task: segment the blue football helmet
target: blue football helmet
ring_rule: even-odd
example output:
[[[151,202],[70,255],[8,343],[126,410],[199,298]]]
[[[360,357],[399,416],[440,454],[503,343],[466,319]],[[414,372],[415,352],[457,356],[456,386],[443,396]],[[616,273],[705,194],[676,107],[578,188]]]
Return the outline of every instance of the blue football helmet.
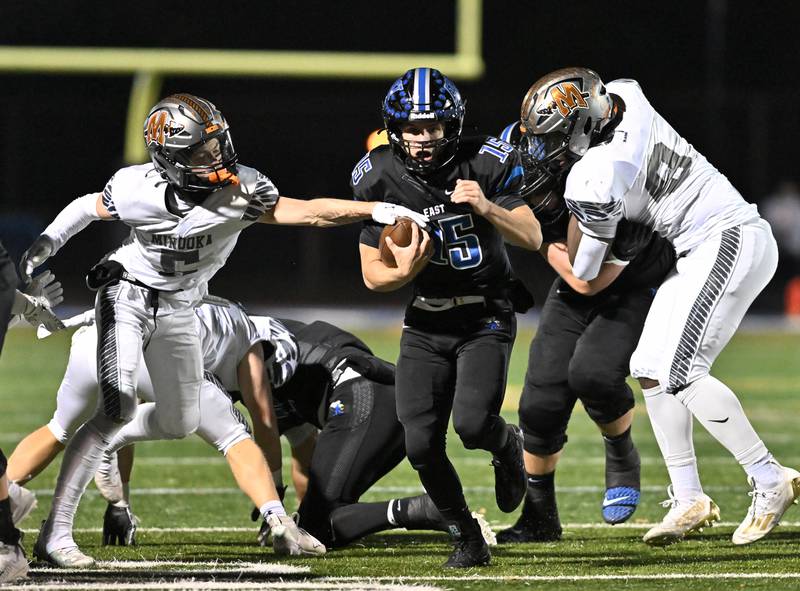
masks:
[[[568,211],[563,196],[565,175],[548,175],[545,179],[541,174],[541,163],[544,153],[541,143],[537,141],[536,136],[532,137],[521,132],[519,121],[510,124],[500,133],[499,137],[516,148],[520,154],[520,159],[523,167],[524,183],[519,192],[520,197],[529,205],[544,230],[549,228],[556,232],[566,231],[565,223],[568,218]]]
[[[411,69],[393,83],[383,102],[382,113],[390,144],[397,155],[402,158],[407,168],[418,173],[429,173],[440,168],[451,160],[455,154],[461,134],[465,109],[465,105],[455,84],[438,70],[425,67]],[[411,142],[402,139],[402,124],[429,121],[441,122],[444,127],[444,136],[440,139],[423,142],[414,142],[416,148],[421,148],[432,156],[426,159],[411,157]]]

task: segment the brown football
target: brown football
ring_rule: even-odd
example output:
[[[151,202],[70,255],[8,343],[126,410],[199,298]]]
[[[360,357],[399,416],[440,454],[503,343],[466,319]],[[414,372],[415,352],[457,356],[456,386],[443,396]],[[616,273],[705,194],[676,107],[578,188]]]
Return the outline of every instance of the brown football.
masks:
[[[393,254],[385,240],[387,236],[391,238],[395,245],[402,247],[408,246],[411,242],[413,221],[410,218],[400,217],[393,225],[389,225],[384,228],[381,234],[379,244],[379,252],[382,262],[388,267],[396,268],[397,265]],[[420,241],[423,236],[421,228],[419,234]]]

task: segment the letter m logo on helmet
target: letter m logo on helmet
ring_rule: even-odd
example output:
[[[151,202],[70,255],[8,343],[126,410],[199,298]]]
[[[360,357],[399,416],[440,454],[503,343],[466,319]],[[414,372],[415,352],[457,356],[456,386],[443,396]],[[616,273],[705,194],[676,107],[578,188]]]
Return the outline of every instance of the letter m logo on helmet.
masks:
[[[148,120],[145,129],[145,142],[148,146],[155,143],[163,146],[165,142],[165,130],[168,114],[165,110],[161,110],[152,114]]]
[[[145,142],[146,146],[157,144],[164,146],[167,139],[173,137],[185,128],[175,121],[168,111],[164,110],[160,110],[153,113],[149,118],[145,126]]]
[[[575,83],[571,82],[564,82],[564,83],[552,86],[549,92],[554,102],[549,107],[552,113],[553,108],[557,109],[562,117],[566,118],[577,109],[589,109],[586,99],[589,97],[589,93],[582,93]]]

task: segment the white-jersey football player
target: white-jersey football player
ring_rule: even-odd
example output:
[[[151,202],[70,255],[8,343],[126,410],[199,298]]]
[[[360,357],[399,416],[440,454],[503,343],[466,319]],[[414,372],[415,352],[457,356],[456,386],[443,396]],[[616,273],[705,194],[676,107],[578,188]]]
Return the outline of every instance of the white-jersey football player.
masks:
[[[205,303],[195,309],[204,367],[204,377],[199,398],[200,422],[195,433],[224,455],[239,486],[255,505],[273,531],[273,545],[279,554],[316,555],[326,553],[323,544],[288,520],[279,520],[285,511],[281,502],[270,499],[270,487],[283,487],[279,435],[270,392],[291,378],[297,366],[298,346],[293,336],[281,323],[270,317],[249,317],[239,305],[214,297],[214,304]],[[57,394],[55,413],[49,423],[24,438],[9,459],[9,473],[16,482],[26,484],[51,463],[97,406],[98,386],[96,349],[98,340],[93,314],[86,312],[78,322],[69,323],[80,327],[72,336],[68,365]],[[103,543],[134,543],[135,523],[129,509],[127,484],[132,458],[126,459],[121,483],[115,463],[116,451],[135,442],[158,439],[156,394],[145,364],[138,367],[137,394],[144,403],[138,406],[136,416],[120,430],[110,444],[95,480],[101,493],[110,502],[104,521]],[[247,423],[233,404],[227,391],[239,391],[252,419],[255,443],[251,437]],[[286,434],[288,439],[307,436],[307,430],[299,428]],[[268,347],[271,354],[265,357],[264,347]]]
[[[162,438],[181,437],[198,429],[202,362],[193,309],[207,291],[207,282],[226,261],[243,229],[255,222],[298,225],[332,226],[370,218],[391,224],[399,214],[424,223],[422,216],[394,205],[327,199],[302,200],[280,197],[273,183],[257,170],[238,163],[226,120],[210,101],[188,94],[175,94],[156,104],[145,121],[144,136],[152,163],[119,169],[101,193],[92,193],[76,199],[61,212],[23,256],[20,267],[24,278],[94,220],[120,220],[132,228],[132,241],[115,252],[109,260],[93,268],[87,280],[98,289],[96,304],[98,339],[98,373],[102,400],[97,412],[76,434],[66,450],[51,510],[34,552],[42,559],[64,567],[90,567],[95,561],[81,552],[72,538],[73,518],[82,492],[97,468],[103,450],[116,433],[136,413],[136,382],[140,360],[144,360],[159,398],[155,424]]]
[[[565,199],[569,208],[578,219],[582,237],[569,248],[575,276],[587,281],[597,276],[621,218],[646,224],[671,242],[680,258],[656,294],[631,364],[631,374],[640,380],[653,429],[671,478],[670,509],[662,522],[644,535],[644,542],[666,545],[719,518],[719,510],[701,487],[692,440],[692,415],[736,458],[748,475],[753,499],[748,514],[732,536],[735,544],[753,543],[771,531],[800,493],[800,473],[777,463],[752,427],[733,391],[710,374],[711,365],[735,332],[748,307],[773,276],[777,263],[777,248],[768,223],[760,218],[755,206],[746,202],[730,182],[685,140],[651,106],[636,81],[623,79],[604,84],[596,73],[585,68],[567,68],[547,74],[532,85],[524,99],[521,110],[525,157],[538,169],[540,183],[566,173]]]

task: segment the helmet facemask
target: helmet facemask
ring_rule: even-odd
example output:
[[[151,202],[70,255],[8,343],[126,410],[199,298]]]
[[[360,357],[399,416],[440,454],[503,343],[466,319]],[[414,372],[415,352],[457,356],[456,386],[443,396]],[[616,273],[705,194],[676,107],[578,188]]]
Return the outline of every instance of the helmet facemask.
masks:
[[[543,186],[552,178],[565,173],[591,147],[611,115],[613,103],[598,75],[587,68],[564,68],[542,77],[531,86],[522,103],[520,123],[521,130],[528,145],[522,150],[524,158],[528,158],[527,168],[533,185]]]
[[[383,103],[382,113],[390,144],[397,155],[403,159],[404,164],[408,169],[421,174],[428,174],[447,164],[455,155],[461,135],[465,106],[455,85],[437,70],[426,68],[416,68],[407,72],[393,84]],[[418,123],[438,122],[443,124],[443,137],[432,140],[420,141],[403,139],[402,129],[408,124]]]
[[[190,95],[173,95],[163,100],[153,108],[145,123],[145,141],[153,163],[158,172],[178,191],[206,195],[228,184],[238,184],[236,165],[238,158],[231,139],[227,123],[221,113],[209,101]]]

